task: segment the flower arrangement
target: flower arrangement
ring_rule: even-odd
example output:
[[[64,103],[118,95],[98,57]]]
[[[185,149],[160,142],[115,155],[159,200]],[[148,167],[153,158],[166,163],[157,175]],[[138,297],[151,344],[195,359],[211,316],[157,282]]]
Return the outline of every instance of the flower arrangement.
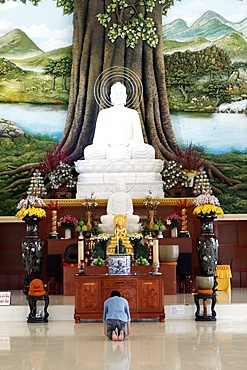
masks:
[[[174,151],[174,156],[175,161],[181,164],[183,169],[184,170],[191,171],[195,171],[203,164],[204,160],[203,155],[204,157],[204,148],[201,146],[194,145],[191,141],[185,148],[177,150]]]
[[[76,186],[76,182],[73,178],[70,165],[61,161],[60,161],[56,168],[52,171],[50,175],[51,177],[51,188],[57,190],[61,188],[65,188],[70,189],[75,187]]]
[[[143,236],[143,235],[144,234],[135,232],[130,234],[129,240],[131,243],[133,247],[134,251],[134,256],[137,265],[144,265],[148,264],[148,263],[147,259],[149,254],[147,250],[147,249],[142,242]]]
[[[137,241],[141,241],[143,238],[143,234],[141,233],[131,233],[129,239],[129,240],[133,242],[139,240]]]
[[[17,208],[18,212],[16,213],[16,217],[23,219],[23,218],[28,217],[32,217],[41,218],[39,219],[46,217],[46,212],[42,207],[46,206],[43,200],[40,198],[36,196],[27,196],[27,198],[22,200],[18,203]]]
[[[131,233],[129,237],[129,240],[134,248],[136,248],[140,247],[142,243],[141,243],[143,238],[143,234],[139,233],[134,232],[136,233]]]
[[[110,238],[110,236],[109,235],[105,233],[100,233],[102,234],[98,234],[96,237],[96,239],[100,242],[104,241],[108,241]]]
[[[175,228],[178,227],[178,226],[182,219],[180,216],[175,213],[172,214],[166,217],[165,218],[164,220],[168,226],[171,226],[171,228]]]
[[[224,213],[220,205],[218,198],[213,195],[209,193],[205,193],[207,194],[202,194],[197,197],[193,203],[196,206],[193,212],[193,214],[197,215],[199,217],[208,217],[218,215],[224,215]]]
[[[96,259],[101,258],[99,259],[104,260],[106,257],[106,252],[108,240],[110,239],[110,237],[109,235],[105,233],[98,234],[100,235],[95,236],[95,247],[92,252],[92,258]],[[99,263],[96,263],[96,265],[99,265]],[[94,264],[95,266],[95,263]]]
[[[67,216],[62,216],[58,221],[58,226],[60,226],[64,229],[71,229],[75,228],[78,224],[78,220],[74,217],[70,215],[65,215]]]
[[[162,173],[163,182],[165,190],[169,190],[173,188],[178,188],[183,187],[186,185],[187,181],[187,176],[185,175],[181,164],[173,160],[168,162]]]

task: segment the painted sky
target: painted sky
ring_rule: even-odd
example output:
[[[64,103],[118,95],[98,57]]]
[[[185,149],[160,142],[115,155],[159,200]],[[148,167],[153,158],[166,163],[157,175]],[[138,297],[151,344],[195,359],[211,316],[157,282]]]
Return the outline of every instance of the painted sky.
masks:
[[[4,4],[0,4],[0,36],[2,36],[13,29],[18,28],[25,32],[28,36],[31,39],[44,51],[50,51],[62,47],[71,45],[72,35],[73,30],[72,23],[72,15],[63,15],[62,8],[56,7],[56,2],[51,0],[42,0],[37,7],[28,1],[26,5],[17,1],[16,2],[12,1],[8,1]]]
[[[61,47],[71,45],[72,35],[72,16],[63,15],[62,8],[56,8],[56,1],[48,0],[42,0],[37,8],[27,1],[26,5],[21,3],[17,0],[16,2],[7,0],[6,4],[0,4],[0,37],[13,29],[18,28],[25,32],[43,51],[49,51]],[[208,10],[212,10],[218,13],[230,21],[235,22],[243,20],[247,15],[247,0],[183,0],[179,1],[175,1],[175,5],[170,9],[167,17],[164,17],[164,23],[169,23],[178,18],[182,18],[190,26],[202,15]]]

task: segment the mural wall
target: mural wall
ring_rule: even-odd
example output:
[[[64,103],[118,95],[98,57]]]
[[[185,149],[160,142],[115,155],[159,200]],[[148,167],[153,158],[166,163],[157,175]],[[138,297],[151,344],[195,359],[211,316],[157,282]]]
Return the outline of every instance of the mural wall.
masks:
[[[247,179],[247,114],[247,18],[243,18],[247,11],[247,3],[236,0],[226,0],[222,8],[222,0],[200,2],[183,0],[176,2],[163,20],[163,46],[172,123],[174,132],[178,141],[181,146],[191,143],[203,147],[208,158],[221,164],[223,172],[228,176],[237,179],[242,183],[231,188],[226,184],[217,184],[222,192],[221,199],[228,213],[247,213],[247,199],[246,195]],[[61,138],[66,118],[69,93],[72,49],[72,16],[62,16],[62,10],[56,7],[53,1],[41,2],[38,8],[11,1],[0,6],[1,15],[0,28],[0,180],[1,189],[5,189],[0,196],[0,215],[14,214],[16,203],[30,180],[26,175],[26,182],[18,177],[15,169],[26,164],[26,173],[32,168],[31,164],[40,162],[46,150]]]

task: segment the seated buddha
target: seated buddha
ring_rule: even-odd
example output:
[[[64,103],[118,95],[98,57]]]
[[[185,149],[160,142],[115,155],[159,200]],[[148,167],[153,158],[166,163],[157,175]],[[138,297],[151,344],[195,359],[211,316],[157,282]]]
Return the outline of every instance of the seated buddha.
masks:
[[[123,181],[118,181],[116,185],[116,192],[112,193],[108,200],[107,205],[107,215],[102,215],[100,219],[101,223],[100,228],[105,232],[109,234],[113,234],[114,228],[114,219],[115,215],[120,214],[125,215],[127,219],[127,225],[126,227],[129,233],[134,231],[139,231],[140,227],[139,223],[139,216],[133,214],[134,210],[133,209],[133,204],[131,196],[125,190],[125,185]]]
[[[93,141],[93,144],[86,147],[84,151],[84,156],[86,160],[105,159],[155,159],[155,152],[152,146],[144,143],[140,119],[137,111],[136,110],[125,107],[127,97],[126,88],[122,83],[118,82],[111,86],[110,100],[111,98],[112,107],[101,110],[98,115]]]
[[[133,248],[129,240],[126,227],[127,221],[127,216],[122,214],[119,214],[115,215],[113,220],[114,230],[114,234],[112,238],[111,237],[111,242],[107,250],[107,254],[116,254],[114,253],[120,254],[125,253],[129,254],[134,255]]]

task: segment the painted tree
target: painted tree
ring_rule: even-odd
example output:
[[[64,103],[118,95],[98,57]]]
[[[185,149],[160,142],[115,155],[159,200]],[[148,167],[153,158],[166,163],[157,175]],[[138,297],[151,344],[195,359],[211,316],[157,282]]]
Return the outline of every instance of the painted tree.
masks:
[[[95,101],[93,91],[95,81],[102,72],[112,66],[126,67],[136,73],[142,81],[144,94],[142,103],[139,109],[145,141],[154,146],[156,153],[156,157],[167,160],[172,158],[173,151],[178,145],[172,129],[169,112],[165,80],[165,73],[162,43],[162,15],[173,2],[168,0],[146,1],[104,0],[97,1],[83,0],[74,0],[74,13],[73,58],[70,97],[66,125],[61,141],[61,145],[73,159],[83,158],[83,149],[92,142],[96,120],[99,108]]]

